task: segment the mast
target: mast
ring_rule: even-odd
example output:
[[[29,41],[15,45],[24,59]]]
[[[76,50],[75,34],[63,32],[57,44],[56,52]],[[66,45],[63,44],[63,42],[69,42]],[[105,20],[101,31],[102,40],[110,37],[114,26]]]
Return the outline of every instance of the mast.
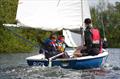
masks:
[[[81,13],[82,25],[80,28],[81,40],[81,46],[85,45],[84,44],[84,40],[83,29],[84,22],[83,21],[83,0],[81,0]]]
[[[81,15],[82,25],[83,27],[83,0],[81,0]]]

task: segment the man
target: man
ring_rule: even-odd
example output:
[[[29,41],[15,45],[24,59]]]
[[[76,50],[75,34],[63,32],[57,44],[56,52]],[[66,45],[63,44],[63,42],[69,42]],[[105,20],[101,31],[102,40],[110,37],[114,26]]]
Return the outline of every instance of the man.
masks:
[[[86,29],[85,29],[84,33],[85,43],[84,47],[85,45],[85,48],[81,50],[81,53],[84,55],[82,56],[87,55],[95,55],[99,54],[100,50],[99,52],[100,48],[100,34],[98,29],[96,28],[92,28],[91,23],[91,19],[87,18],[86,18],[84,22],[85,24]]]
[[[45,46],[44,47],[46,51],[45,54],[46,58],[49,58],[58,54],[57,52],[56,43],[57,36],[53,34],[51,34],[50,37],[51,38],[47,38],[49,39],[45,40],[44,44]]]

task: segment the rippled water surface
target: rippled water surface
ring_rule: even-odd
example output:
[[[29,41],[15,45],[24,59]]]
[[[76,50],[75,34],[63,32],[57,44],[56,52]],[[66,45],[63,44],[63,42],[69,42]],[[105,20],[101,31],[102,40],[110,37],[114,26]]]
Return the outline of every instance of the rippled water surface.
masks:
[[[95,69],[79,70],[68,69],[64,69],[59,67],[51,67],[53,68],[45,67],[41,67],[37,66],[31,67],[28,66],[25,60],[25,58],[32,55],[36,55],[38,53],[25,53],[9,54],[0,54],[0,79],[120,79],[120,49],[115,49],[115,48],[113,49],[108,49],[109,53],[109,55],[107,61],[107,62],[103,67]]]

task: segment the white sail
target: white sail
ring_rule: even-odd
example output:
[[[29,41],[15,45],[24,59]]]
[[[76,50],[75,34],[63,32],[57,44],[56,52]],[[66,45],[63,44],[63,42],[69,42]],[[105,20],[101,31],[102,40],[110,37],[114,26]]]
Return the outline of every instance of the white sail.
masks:
[[[67,46],[71,47],[75,47],[82,46],[83,43],[81,42],[83,42],[82,39],[81,35],[77,33],[72,32],[69,30],[63,30],[63,34],[65,37],[65,42],[67,45]]]
[[[26,27],[39,28],[43,30],[54,31],[55,31],[63,30],[63,31],[63,35],[65,36],[65,40],[66,44],[70,47],[76,47],[82,45],[82,41],[83,42],[80,34],[74,33],[69,30],[80,30],[80,26],[81,27],[85,26],[82,24],[84,24],[83,22],[85,18],[91,18],[90,13],[89,5],[88,4],[87,0],[19,0],[16,19],[18,21],[18,25],[21,26]],[[67,29],[65,30],[62,29]]]
[[[86,18],[90,18],[90,13],[89,6],[87,0],[19,0],[19,2],[17,12],[16,20],[18,21],[20,26],[23,26],[37,28],[44,29],[42,30],[57,31],[63,29],[79,29],[83,24],[83,20]]]

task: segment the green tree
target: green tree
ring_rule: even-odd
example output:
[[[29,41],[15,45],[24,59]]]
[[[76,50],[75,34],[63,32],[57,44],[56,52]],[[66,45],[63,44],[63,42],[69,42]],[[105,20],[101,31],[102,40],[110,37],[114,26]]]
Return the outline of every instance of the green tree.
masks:
[[[15,21],[16,14],[17,8],[18,0],[0,0],[0,23],[14,23]]]
[[[101,34],[104,35],[104,33],[103,33],[104,31],[109,43],[109,47],[120,47],[120,40],[119,42],[120,36],[119,37],[120,31],[120,18],[119,20],[120,16],[120,2],[116,2],[116,5],[115,6],[109,3],[108,4],[107,6],[103,5],[104,3],[103,4],[101,3],[96,7],[92,7],[91,12],[93,20],[93,24],[94,26],[98,26],[101,30]]]

